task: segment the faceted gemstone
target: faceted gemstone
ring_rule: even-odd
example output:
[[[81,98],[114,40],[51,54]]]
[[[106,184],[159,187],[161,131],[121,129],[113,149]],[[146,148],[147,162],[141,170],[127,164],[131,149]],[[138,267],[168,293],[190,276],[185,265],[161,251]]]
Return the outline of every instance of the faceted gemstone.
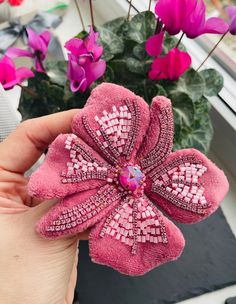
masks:
[[[134,191],[141,186],[145,176],[140,169],[136,166],[133,166],[129,165],[125,167],[124,167],[120,170],[119,177],[119,181],[123,188],[129,191]]]

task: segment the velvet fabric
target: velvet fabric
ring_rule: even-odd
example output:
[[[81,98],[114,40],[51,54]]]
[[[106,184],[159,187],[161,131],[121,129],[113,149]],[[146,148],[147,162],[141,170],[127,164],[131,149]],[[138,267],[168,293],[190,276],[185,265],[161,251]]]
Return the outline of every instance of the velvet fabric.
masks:
[[[178,228],[158,210],[158,206],[170,217],[182,223],[195,223],[205,218],[217,209],[228,190],[228,182],[223,172],[200,152],[194,149],[188,149],[172,152],[173,132],[173,117],[171,101],[164,97],[155,97],[150,108],[144,100],[124,87],[109,83],[103,83],[93,90],[84,108],[74,118],[72,124],[73,134],[61,134],[50,146],[45,161],[32,175],[29,182],[29,193],[33,196],[46,199],[57,197],[62,199],[37,223],[37,231],[45,238],[55,238],[76,234],[90,227],[89,245],[91,258],[94,262],[112,267],[122,273],[130,275],[141,275],[162,264],[177,259],[183,250],[185,242],[182,234]],[[135,193],[122,188],[116,176],[127,164],[138,167],[146,176]]]

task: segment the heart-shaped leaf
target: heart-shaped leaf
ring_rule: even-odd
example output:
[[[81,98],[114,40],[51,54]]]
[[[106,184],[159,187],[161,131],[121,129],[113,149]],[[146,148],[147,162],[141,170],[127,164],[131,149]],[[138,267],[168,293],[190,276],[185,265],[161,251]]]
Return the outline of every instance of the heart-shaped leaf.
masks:
[[[205,87],[204,94],[207,96],[216,96],[221,90],[223,88],[224,82],[223,76],[217,71],[214,69],[205,69],[200,72],[200,74],[204,80],[205,82]]]

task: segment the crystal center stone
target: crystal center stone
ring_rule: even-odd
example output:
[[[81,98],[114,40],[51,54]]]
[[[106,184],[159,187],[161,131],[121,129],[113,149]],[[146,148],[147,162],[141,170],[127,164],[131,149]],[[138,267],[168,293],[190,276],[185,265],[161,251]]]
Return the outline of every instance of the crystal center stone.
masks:
[[[134,191],[142,185],[144,180],[145,176],[139,168],[140,167],[134,166],[129,166],[131,165],[124,167],[120,170],[119,177],[119,181],[122,186],[125,190],[132,191]]]

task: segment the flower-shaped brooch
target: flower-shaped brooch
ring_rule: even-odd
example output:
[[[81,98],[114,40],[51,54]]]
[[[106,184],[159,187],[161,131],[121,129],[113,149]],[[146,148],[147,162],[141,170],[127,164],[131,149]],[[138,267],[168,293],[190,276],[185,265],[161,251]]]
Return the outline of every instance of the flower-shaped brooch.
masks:
[[[73,134],[60,134],[51,145],[44,162],[31,176],[29,184],[29,191],[32,196],[48,199],[57,197],[62,199],[38,222],[37,231],[47,238],[55,238],[79,233],[91,227],[89,239],[90,256],[94,262],[110,266],[124,274],[141,275],[161,264],[178,258],[183,250],[185,242],[182,234],[178,228],[158,210],[158,206],[170,217],[182,223],[194,223],[203,219],[216,210],[228,189],[228,182],[223,172],[201,153],[194,149],[185,149],[172,153],[173,133],[173,117],[171,101],[164,97],[155,97],[150,107],[143,99],[125,88],[114,84],[104,83],[93,90],[84,108],[75,115],[72,124]]]

